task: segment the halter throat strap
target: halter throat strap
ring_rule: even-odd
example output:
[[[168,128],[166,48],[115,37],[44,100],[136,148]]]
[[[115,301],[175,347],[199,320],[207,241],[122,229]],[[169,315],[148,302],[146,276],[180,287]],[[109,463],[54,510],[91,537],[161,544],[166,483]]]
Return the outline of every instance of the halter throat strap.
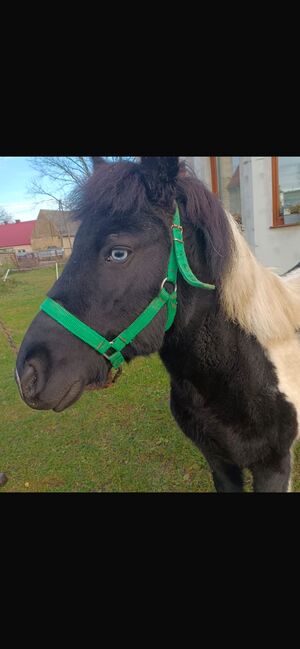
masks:
[[[165,331],[169,330],[174,322],[177,309],[177,280],[179,272],[187,283],[195,287],[208,290],[216,290],[214,285],[204,283],[196,278],[189,265],[184,247],[183,230],[180,220],[180,215],[178,205],[173,220],[172,231],[173,243],[170,256],[166,278],[163,280],[159,294],[140,315],[136,318],[132,324],[114,339],[110,341],[81,321],[62,306],[50,298],[45,299],[40,309],[68,331],[94,349],[108,360],[116,370],[126,361],[121,351],[127,346],[148,326],[163,308],[167,306],[167,319]],[[174,287],[170,293],[166,288],[167,283]]]

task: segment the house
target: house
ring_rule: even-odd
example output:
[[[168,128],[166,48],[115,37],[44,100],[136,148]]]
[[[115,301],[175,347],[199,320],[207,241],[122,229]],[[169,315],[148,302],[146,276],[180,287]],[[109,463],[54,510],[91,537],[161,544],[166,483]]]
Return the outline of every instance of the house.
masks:
[[[38,215],[37,222],[41,224],[46,223],[53,226],[58,234],[61,241],[60,245],[65,250],[65,256],[70,256],[73,246],[75,238],[79,225],[74,219],[74,214],[72,211],[54,210],[47,210],[41,209]]]
[[[11,252],[15,253],[32,252],[32,238],[36,220],[24,222],[17,221],[13,223],[4,224],[0,225],[0,252]]]
[[[0,225],[0,252],[14,253],[18,255],[25,253],[29,253],[46,250],[50,248],[61,248],[61,237],[55,226],[48,221],[40,222],[35,220],[24,222],[17,221],[11,224],[6,224]]]
[[[251,249],[258,259],[265,265],[273,268],[280,272],[285,272],[300,262],[300,157],[282,157],[260,156],[247,157],[211,156],[185,158],[198,176],[209,188],[218,195],[225,208],[233,214],[242,224],[244,235]]]
[[[15,223],[0,225],[0,252],[12,253],[19,255],[26,253],[34,253],[40,251],[46,251],[51,248],[55,249],[64,249],[64,253],[66,257],[70,256],[73,246],[74,241],[79,225],[73,219],[73,213],[65,211],[45,210],[40,210],[37,219],[25,222],[16,221]]]

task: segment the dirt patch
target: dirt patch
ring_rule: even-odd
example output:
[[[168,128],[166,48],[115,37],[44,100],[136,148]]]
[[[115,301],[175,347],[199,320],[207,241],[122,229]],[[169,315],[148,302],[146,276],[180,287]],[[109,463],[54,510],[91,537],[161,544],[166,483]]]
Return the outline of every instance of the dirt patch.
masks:
[[[6,326],[4,322],[0,319],[0,329],[2,330],[5,337],[11,349],[14,353],[16,356],[18,353],[18,349],[14,341],[11,333],[7,327]]]

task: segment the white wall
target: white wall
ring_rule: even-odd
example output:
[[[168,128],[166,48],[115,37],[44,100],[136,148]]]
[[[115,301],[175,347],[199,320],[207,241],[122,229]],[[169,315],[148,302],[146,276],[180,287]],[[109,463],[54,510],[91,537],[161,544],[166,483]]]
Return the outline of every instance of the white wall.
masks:
[[[279,228],[272,228],[273,218],[272,183],[272,157],[255,157],[241,158],[242,212],[246,230],[245,235],[256,256],[264,265],[272,267],[281,272],[285,272],[300,262],[300,226],[294,226]]]

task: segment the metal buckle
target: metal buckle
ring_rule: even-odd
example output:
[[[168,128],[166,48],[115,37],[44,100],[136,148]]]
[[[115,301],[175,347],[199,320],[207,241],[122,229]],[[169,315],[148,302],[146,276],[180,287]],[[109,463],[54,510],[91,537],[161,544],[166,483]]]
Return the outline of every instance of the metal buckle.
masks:
[[[105,359],[110,360],[111,357],[116,353],[117,353],[117,349],[116,351],[113,347],[110,347],[107,351],[106,353],[102,354],[104,358],[107,358]],[[112,351],[110,352],[112,352],[109,357],[108,355],[108,352]],[[111,343],[109,344],[112,344],[112,340]]]
[[[178,242],[183,244],[184,243],[183,238],[183,227],[180,225],[173,224],[171,227],[173,228],[171,229],[176,229],[180,231],[182,235],[182,239],[176,238],[173,234],[173,241]]]
[[[163,280],[163,281],[161,285],[160,290],[162,290],[165,286],[166,283],[172,284],[174,287],[174,288],[173,292],[177,292],[177,283],[173,282],[167,277]],[[172,294],[171,292],[170,295]]]

